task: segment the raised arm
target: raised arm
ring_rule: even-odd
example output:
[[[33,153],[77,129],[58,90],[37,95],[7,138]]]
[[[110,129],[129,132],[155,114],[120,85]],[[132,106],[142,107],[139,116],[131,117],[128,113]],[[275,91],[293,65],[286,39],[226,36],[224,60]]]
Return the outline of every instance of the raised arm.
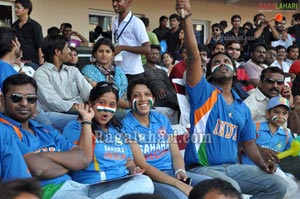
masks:
[[[201,59],[198,50],[197,43],[194,32],[191,17],[192,12],[191,11],[191,7],[189,1],[190,0],[177,0],[176,9],[179,14],[179,15],[184,14],[184,18],[181,21],[181,22],[183,26],[185,36],[184,38],[184,42],[186,50],[187,56],[186,60],[187,70],[186,68],[187,73],[186,78],[188,83],[192,86],[197,84],[201,79],[203,75],[203,73],[201,65]]]

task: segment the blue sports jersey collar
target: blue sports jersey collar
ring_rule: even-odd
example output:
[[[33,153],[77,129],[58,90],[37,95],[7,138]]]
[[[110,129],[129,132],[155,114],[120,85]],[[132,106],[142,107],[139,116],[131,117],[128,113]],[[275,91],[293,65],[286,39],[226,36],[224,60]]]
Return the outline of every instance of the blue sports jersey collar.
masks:
[[[21,129],[22,128],[22,124],[18,122],[13,119],[6,116],[2,113],[0,113],[0,117],[6,120],[15,126]],[[37,122],[33,120],[30,119],[29,122],[30,126],[34,128],[40,128],[42,127],[43,129],[43,126]]]
[[[273,135],[270,130],[268,125],[268,121],[264,121],[266,122],[263,122],[260,124],[259,131],[263,131],[267,132],[271,135],[273,136],[277,134],[279,134],[285,136],[286,136],[286,133],[284,129],[280,126]]]
[[[235,89],[231,89],[231,92],[233,96],[234,100],[234,101],[238,101],[240,104],[242,101],[242,100],[239,96],[234,90]],[[211,84],[214,88],[218,90],[219,94],[220,92],[221,94],[223,89],[219,86],[211,83]]]
[[[137,126],[141,126],[140,122],[136,119],[131,110],[128,114],[129,117],[131,122],[133,123],[131,123],[133,127]],[[154,123],[158,122],[158,118],[155,117],[153,113],[153,111],[150,111],[149,115],[149,119],[150,123]]]

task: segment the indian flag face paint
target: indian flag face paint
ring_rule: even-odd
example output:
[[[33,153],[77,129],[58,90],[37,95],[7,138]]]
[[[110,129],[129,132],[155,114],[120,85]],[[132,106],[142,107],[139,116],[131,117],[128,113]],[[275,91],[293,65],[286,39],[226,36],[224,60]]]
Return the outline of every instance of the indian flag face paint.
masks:
[[[272,117],[272,121],[276,122],[277,119],[278,121],[278,115],[277,117],[276,115]],[[284,121],[285,124],[287,122],[287,118],[285,117],[282,118]]]
[[[105,112],[109,112],[114,114],[116,111],[116,107],[102,106],[104,105],[97,104],[97,108],[98,112],[103,112],[101,111]]]
[[[134,100],[133,98],[132,104],[132,108],[133,110],[138,112],[137,103],[138,105],[138,100],[136,97]],[[151,97],[148,98],[148,102],[149,104],[151,110],[153,106],[153,98]]]
[[[218,70],[219,70],[219,69],[221,65],[222,64],[217,64],[219,65],[214,66],[211,70],[212,73]],[[234,71],[234,69],[232,65],[228,64],[223,64],[227,67],[226,68],[232,71]]]

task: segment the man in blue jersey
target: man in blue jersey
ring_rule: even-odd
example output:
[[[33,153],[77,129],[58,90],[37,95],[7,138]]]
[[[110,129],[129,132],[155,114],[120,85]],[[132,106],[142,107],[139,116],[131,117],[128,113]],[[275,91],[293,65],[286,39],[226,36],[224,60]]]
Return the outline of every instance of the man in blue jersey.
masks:
[[[287,188],[283,179],[272,174],[276,169],[274,162],[265,162],[259,152],[255,142],[255,136],[254,127],[249,110],[232,88],[232,84],[235,71],[232,60],[226,54],[220,53],[215,54],[211,59],[211,63],[207,68],[207,72],[211,80],[212,85],[203,77],[203,73],[201,65],[201,59],[198,51],[191,18],[191,7],[188,0],[177,0],[176,9],[181,15],[183,25],[185,33],[185,44],[187,51],[187,75],[186,73],[187,84],[186,88],[189,96],[191,108],[191,127],[190,131],[191,135],[185,151],[185,162],[187,167],[193,172],[221,178],[230,182],[244,194],[249,194],[256,198],[270,199],[283,198]],[[249,165],[241,165],[237,163],[238,143],[242,145],[244,151],[248,156],[257,166]]]
[[[1,101],[4,106],[4,113],[0,115],[0,122],[4,124],[8,132],[14,137],[32,175],[40,179],[41,184],[43,188],[43,198],[61,199],[62,198],[91,198],[90,194],[95,193],[97,188],[72,181],[70,177],[67,173],[70,171],[76,171],[87,167],[93,156],[92,141],[92,134],[90,122],[94,115],[94,112],[86,107],[87,113],[83,119],[86,123],[82,125],[81,135],[77,147],[69,141],[56,130],[49,126],[42,125],[30,119],[35,111],[37,99],[37,85],[33,78],[23,74],[19,74],[11,76],[4,80],[3,85]]]

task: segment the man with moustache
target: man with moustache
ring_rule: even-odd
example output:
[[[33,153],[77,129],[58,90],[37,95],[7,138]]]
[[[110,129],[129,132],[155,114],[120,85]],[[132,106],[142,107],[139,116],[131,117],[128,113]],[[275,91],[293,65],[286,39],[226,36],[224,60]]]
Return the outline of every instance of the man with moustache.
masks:
[[[264,64],[264,61],[266,56],[266,52],[267,48],[265,44],[261,43],[257,43],[251,47],[251,51],[250,55],[251,59],[247,61],[244,65],[244,66],[252,84],[255,86],[253,87],[257,87],[259,82],[259,78],[263,69],[267,67],[268,66]]]

